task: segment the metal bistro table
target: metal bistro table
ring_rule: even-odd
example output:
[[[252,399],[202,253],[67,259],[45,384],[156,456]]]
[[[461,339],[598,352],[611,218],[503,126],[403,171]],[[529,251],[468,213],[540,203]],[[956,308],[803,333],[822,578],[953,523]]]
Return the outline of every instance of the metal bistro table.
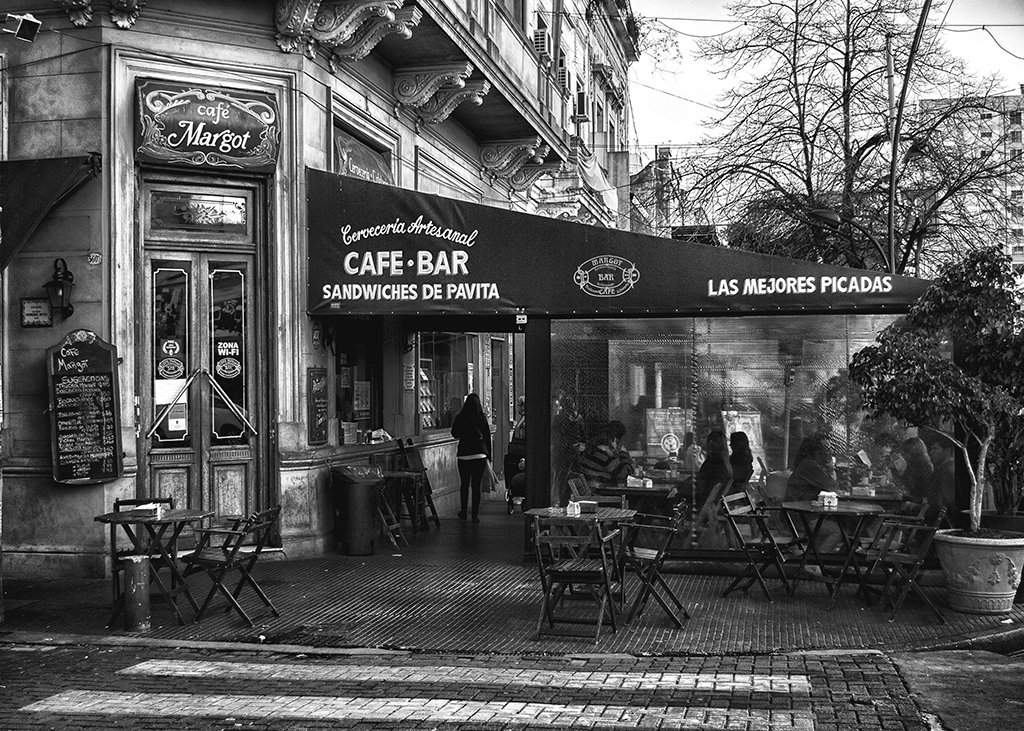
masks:
[[[177,605],[176,595],[183,594],[198,614],[199,606],[189,590],[187,582],[177,566],[176,543],[185,526],[199,522],[214,515],[212,510],[171,509],[162,511],[159,517],[151,510],[130,510],[106,513],[95,517],[95,521],[106,524],[120,525],[131,542],[136,556],[156,564],[156,569],[167,567],[170,573],[170,587],[166,586],[157,569],[149,572],[151,579],[169,601],[181,625],[186,623]],[[122,588],[116,599],[112,614],[107,626],[111,626],[122,611],[126,611],[126,591]],[[148,616],[144,623],[148,625]]]
[[[577,526],[584,528],[597,523],[603,526],[608,525],[614,525],[632,519],[638,511],[632,509],[603,506],[599,506],[595,512],[588,512],[573,516],[567,515],[565,507],[533,508],[526,511],[525,515],[553,518],[557,518],[566,525]]]
[[[623,485],[598,485],[593,488],[596,494],[606,496],[624,496],[631,507],[642,513],[660,515],[671,515],[673,506],[680,497],[689,496],[689,479],[654,478],[652,487],[629,486]]]
[[[864,583],[856,553],[867,517],[885,512],[883,506],[875,503],[846,500],[840,500],[836,508],[826,508],[811,501],[784,501],[782,505],[787,512],[796,513],[799,517],[808,539],[792,591],[794,593],[801,578],[809,578],[825,582],[830,595],[827,609],[833,606],[840,587],[851,571],[860,586]],[[842,563],[838,571],[827,569],[816,544],[819,530],[826,519],[834,520],[838,526],[843,541],[844,555]],[[820,572],[820,576],[805,570],[811,553]],[[852,531],[848,531],[845,518],[854,525]],[[810,521],[811,515],[816,518],[812,528]]]

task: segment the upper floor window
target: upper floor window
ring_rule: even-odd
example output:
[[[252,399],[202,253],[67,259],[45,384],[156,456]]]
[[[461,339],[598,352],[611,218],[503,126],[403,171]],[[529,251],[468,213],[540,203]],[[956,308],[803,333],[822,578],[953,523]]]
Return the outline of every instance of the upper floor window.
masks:
[[[983,120],[987,120],[992,119],[993,115],[991,111],[986,110],[981,112],[981,119]]]
[[[1009,113],[1009,123],[1012,125],[1021,125],[1022,113],[1019,111],[1014,111]]]
[[[495,5],[506,13],[513,22],[515,26],[521,29],[525,29],[525,0],[494,0]]]
[[[1022,142],[1022,130],[1012,130],[1010,133],[1010,143],[1018,143]]]

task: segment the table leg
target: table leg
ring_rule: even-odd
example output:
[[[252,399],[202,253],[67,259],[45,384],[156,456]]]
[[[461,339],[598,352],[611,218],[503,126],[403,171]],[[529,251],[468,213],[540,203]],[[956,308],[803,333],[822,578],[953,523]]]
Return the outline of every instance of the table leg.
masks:
[[[817,549],[817,537],[825,517],[819,514],[812,529],[805,512],[798,512],[807,541],[800,564],[797,570],[795,579],[789,593],[793,596],[800,581],[804,576],[809,557],[813,554],[815,564],[817,565],[823,579],[827,581],[827,577],[823,561]]]
[[[171,524],[163,524],[158,532],[150,524],[145,524],[151,538],[153,547],[158,551],[161,562],[167,566],[171,575],[171,586],[169,590],[160,577],[158,567],[150,573],[152,579],[171,604],[173,610],[180,624],[187,624],[177,604],[176,597],[179,592],[184,594],[196,613],[199,611],[199,606],[189,589],[187,583],[176,566],[176,558],[167,547],[173,547],[176,541],[184,527],[184,523],[175,523],[170,538],[164,541],[164,537]]]
[[[834,590],[826,609],[831,609],[835,602],[839,589],[851,567],[858,582],[858,591],[863,588],[863,580],[859,567],[859,563],[856,556],[856,552],[865,521],[866,515],[858,515],[852,535],[848,535],[842,525],[842,521],[838,521],[846,552],[845,556],[837,577]]]

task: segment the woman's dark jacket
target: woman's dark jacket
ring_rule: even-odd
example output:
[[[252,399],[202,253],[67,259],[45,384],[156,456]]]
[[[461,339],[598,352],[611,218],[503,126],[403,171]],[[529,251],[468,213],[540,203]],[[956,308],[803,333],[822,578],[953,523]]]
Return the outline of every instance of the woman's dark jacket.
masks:
[[[485,416],[481,415],[475,418],[463,410],[455,418],[451,431],[452,436],[458,439],[457,456],[466,456],[476,454],[486,454],[489,460],[491,456],[491,434],[489,425]]]

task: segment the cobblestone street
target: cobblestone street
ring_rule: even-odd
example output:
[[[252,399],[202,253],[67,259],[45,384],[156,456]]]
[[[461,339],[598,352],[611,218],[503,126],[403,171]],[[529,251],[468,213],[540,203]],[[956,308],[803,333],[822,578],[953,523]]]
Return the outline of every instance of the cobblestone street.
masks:
[[[400,653],[294,654],[84,646],[20,645],[0,645],[0,665],[4,668],[0,702],[3,729],[216,729],[239,728],[281,729],[362,728],[425,729],[575,728],[786,729],[927,729],[892,661],[879,652],[821,653],[763,656],[639,657],[624,655],[565,656],[445,655]]]

